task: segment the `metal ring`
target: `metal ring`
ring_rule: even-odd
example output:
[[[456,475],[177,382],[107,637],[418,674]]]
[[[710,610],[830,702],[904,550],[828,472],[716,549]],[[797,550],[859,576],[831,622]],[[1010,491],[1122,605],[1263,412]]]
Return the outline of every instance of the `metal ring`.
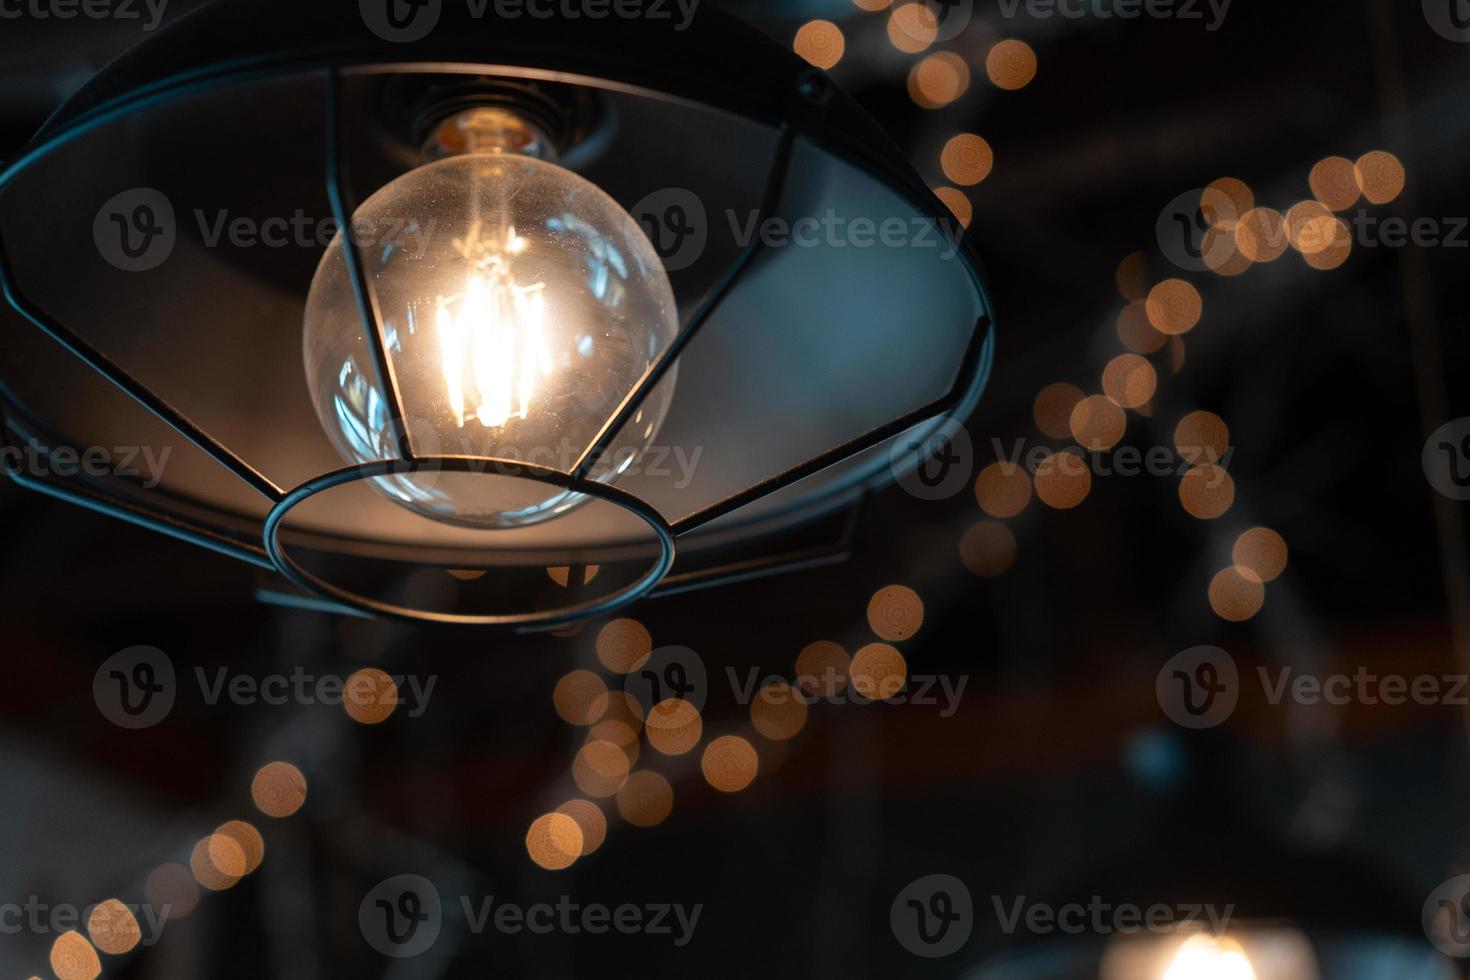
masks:
[[[517,627],[558,626],[605,614],[629,604],[651,591],[673,567],[676,545],[670,523],[645,501],[627,492],[593,480],[574,478],[568,474],[527,462],[486,457],[429,456],[409,461],[398,459],[376,461],[341,469],[311,480],[292,490],[268,512],[262,537],[267,554],[279,572],[310,593],[371,614],[418,623],[428,622],[449,625]],[[436,613],[384,602],[354,593],[306,570],[284,548],[279,539],[284,520],[297,505],[325,491],[368,479],[427,471],[484,475],[486,466],[497,467],[496,475],[546,484],[608,502],[642,519],[659,538],[660,556],[651,569],[638,580],[602,598],[556,610],[535,613],[500,615]]]

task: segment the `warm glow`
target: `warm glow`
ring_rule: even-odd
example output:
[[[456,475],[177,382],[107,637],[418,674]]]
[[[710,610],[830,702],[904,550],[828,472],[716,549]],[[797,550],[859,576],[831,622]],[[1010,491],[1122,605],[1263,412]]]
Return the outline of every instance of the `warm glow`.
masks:
[[[213,834],[196,842],[190,857],[190,868],[196,881],[205,888],[215,891],[228,889],[238,882],[245,872],[246,858],[243,850],[233,838]]]
[[[805,24],[798,30],[793,43],[794,52],[813,65],[824,70],[834,67],[841,59],[845,52],[845,40],[842,32],[835,23],[824,20],[814,20]]]
[[[788,740],[798,734],[805,725],[807,714],[807,707],[799,692],[784,682],[773,682],[764,686],[756,695],[750,709],[753,726],[763,736],[774,741]]]
[[[1235,542],[1232,558],[1235,564],[1253,571],[1263,582],[1273,581],[1283,573],[1288,563],[1289,552],[1287,544],[1280,534],[1270,528],[1258,527],[1242,533]]]
[[[1254,195],[1247,185],[1239,179],[1226,177],[1213,182],[1202,192],[1200,206],[1202,216],[1212,225],[1217,225],[1227,222],[1235,222],[1254,206]]]
[[[1151,354],[1161,349],[1169,338],[1155,328],[1149,321],[1147,303],[1140,299],[1129,303],[1120,314],[1117,321],[1117,333],[1120,341],[1129,350],[1138,354]]]
[[[973,220],[973,206],[965,193],[954,187],[941,187],[936,189],[934,193],[959,222],[962,228],[968,228]]]
[[[1045,386],[1037,395],[1033,404],[1033,418],[1038,428],[1043,434],[1056,439],[1065,439],[1071,436],[1070,422],[1073,411],[1085,396],[1082,390],[1070,383],[1058,382]]]
[[[1193,285],[1181,279],[1170,279],[1158,284],[1152,289],[1146,302],[1146,309],[1150,323],[1164,334],[1175,335],[1186,333],[1197,325],[1202,315],[1202,299]]]
[[[969,67],[962,58],[951,52],[938,52],[923,59],[911,70],[908,81],[909,94],[915,103],[924,109],[937,109],[945,107],[960,98],[969,89],[971,78]]]
[[[998,461],[984,468],[978,476],[975,487],[976,498],[981,508],[992,517],[1008,518],[1020,513],[1028,504],[1032,495],[1030,474],[1020,464]]]
[[[576,726],[587,726],[602,716],[608,708],[609,695],[605,684],[599,676],[587,670],[574,670],[563,676],[556,684],[553,693],[553,704],[556,712],[563,721]]]
[[[625,618],[608,623],[600,630],[596,640],[596,649],[599,660],[610,671],[625,674],[639,668],[646,661],[652,649],[652,639],[647,629],[639,621]]]
[[[1264,585],[1254,571],[1240,566],[1233,566],[1217,573],[1212,580],[1209,589],[1209,601],[1212,609],[1223,619],[1234,622],[1243,622],[1252,618],[1260,611],[1264,602]]]
[[[900,585],[891,585],[877,591],[870,600],[867,610],[867,616],[870,627],[878,637],[896,643],[911,638],[922,625],[924,617],[924,605],[919,596],[910,588]]]
[[[1131,353],[1117,356],[1106,365],[1102,378],[1103,389],[1106,396],[1122,408],[1137,408],[1148,402],[1153,396],[1157,387],[1157,375],[1152,365],[1143,357]]]
[[[887,31],[891,43],[898,50],[907,53],[918,53],[932,45],[938,37],[939,23],[933,11],[921,3],[911,2],[895,8],[889,18]]]
[[[1045,504],[1053,509],[1062,510],[1072,509],[1080,505],[1090,493],[1092,482],[1091,472],[1085,461],[1073,452],[1049,453],[1037,467],[1035,474],[1035,488],[1037,497]]]
[[[1255,208],[1246,212],[1237,223],[1235,228],[1236,246],[1244,257],[1254,263],[1267,263],[1277,260],[1286,250],[1288,245],[1283,216],[1272,208]]]
[[[1017,545],[1014,535],[1006,525],[997,521],[981,521],[968,528],[962,536],[959,547],[961,561],[970,573],[980,577],[993,578],[1005,573],[1014,563]]]
[[[1321,160],[1313,167],[1309,177],[1309,181],[1314,197],[1325,206],[1334,211],[1344,211],[1356,204],[1361,196],[1354,163],[1346,158],[1334,156]]]
[[[120,900],[114,898],[95,905],[88,917],[86,925],[88,936],[99,951],[110,955],[121,955],[133,949],[141,939],[141,930],[135,916]]]
[[[199,890],[189,870],[179,863],[168,863],[155,868],[148,876],[144,885],[144,897],[149,906],[157,911],[167,907],[171,920],[186,917],[198,904]]]
[[[527,851],[532,861],[546,870],[562,870],[570,866],[582,853],[584,844],[582,830],[577,820],[559,811],[538,817],[529,828],[525,840]]]
[[[1110,449],[1118,443],[1126,432],[1127,420],[1122,408],[1106,395],[1093,395],[1083,399],[1075,406],[1070,419],[1070,428],[1073,437],[1082,448],[1094,452]]]
[[[795,668],[797,685],[806,693],[822,697],[833,697],[846,686],[849,671],[850,657],[840,645],[830,641],[819,640],[806,646],[797,657]]]
[[[701,759],[701,767],[705,778],[709,785],[718,791],[731,793],[743,790],[755,779],[758,769],[758,758],[754,748],[746,739],[736,736],[721,736],[708,745]]]
[[[605,798],[614,795],[627,780],[630,766],[628,755],[620,745],[612,741],[596,740],[584,745],[575,757],[572,768],[573,779],[580,790],[592,798]]]
[[[387,719],[394,711],[398,702],[398,690],[394,681],[384,672],[376,668],[363,668],[353,673],[348,679],[344,688],[343,707],[348,716],[360,724],[377,724]]]
[[[605,840],[607,827],[606,818],[601,810],[596,804],[584,799],[573,799],[559,806],[556,812],[570,817],[576,821],[582,833],[582,841],[581,856],[587,856],[596,851]]]
[[[464,240],[455,242],[458,250],[474,267],[460,293],[437,299],[436,320],[445,393],[457,425],[462,429],[469,417],[488,428],[498,428],[514,418],[524,419],[529,416],[540,379],[552,373],[552,363],[544,332],[546,316],[543,283],[522,286],[512,277],[510,258],[524,251],[527,243],[509,227],[502,242],[491,244],[481,241],[481,224],[476,220]]]
[[[907,662],[897,649],[886,644],[876,643],[861,648],[854,656],[849,671],[853,690],[867,699],[882,700],[892,697],[901,691],[907,679]]]
[[[1317,253],[1329,247],[1334,239],[1334,226],[1338,221],[1328,208],[1319,202],[1313,200],[1300,202],[1289,209],[1285,217],[1286,238],[1293,248],[1305,255]]]
[[[689,752],[698,744],[702,736],[702,719],[697,709],[690,703],[681,699],[667,699],[654,706],[649,712],[646,721],[646,736],[650,746],[664,755],[675,756]]]
[[[1256,973],[1240,944],[1230,939],[1204,935],[1189,937],[1180,947],[1161,980],[1256,980]]]
[[[58,936],[52,946],[49,958],[52,971],[59,980],[93,980],[101,974],[101,963],[92,945],[79,932],[67,931]]]
[[[1120,261],[1115,273],[1115,282],[1120,293],[1124,299],[1131,301],[1140,301],[1146,298],[1149,288],[1148,256],[1142,251],[1135,251]]]
[[[631,825],[642,828],[654,827],[663,822],[671,812],[673,801],[673,790],[667,779],[658,773],[643,770],[632,774],[617,795],[616,803],[620,814]]]
[[[986,58],[986,72],[993,84],[1004,90],[1019,90],[1029,84],[1037,74],[1037,58],[1033,49],[1023,41],[1011,39],[998,42],[990,50]]]
[[[981,182],[991,173],[994,163],[994,154],[987,141],[975,134],[961,134],[950,139],[943,148],[941,155],[941,167],[947,179],[960,186],[972,186]]]
[[[1223,516],[1234,503],[1235,489],[1233,480],[1223,468],[1209,463],[1190,468],[1181,480],[1179,490],[1181,504],[1187,513],[1200,520],[1212,520]]]
[[[1404,166],[1396,156],[1385,151],[1373,151],[1362,156],[1355,165],[1356,180],[1364,195],[1371,203],[1378,205],[1391,202],[1404,190],[1406,176]]]
[[[279,818],[287,817],[294,813],[304,804],[307,793],[307,784],[304,776],[298,768],[286,762],[272,762],[263,767],[256,773],[251,786],[252,797],[258,809],[267,816]]]
[[[1320,271],[1327,271],[1341,266],[1348,258],[1352,250],[1352,234],[1347,224],[1342,218],[1334,218],[1321,229],[1328,243],[1324,247],[1314,252],[1304,254],[1304,259],[1309,266]]]
[[[240,875],[248,874],[257,869],[263,860],[265,848],[262,836],[254,826],[244,821],[229,821],[217,828],[211,840],[231,841],[239,851],[243,859],[238,868]],[[215,851],[211,850],[211,856],[219,867],[220,862],[233,860],[233,849],[211,843],[211,847],[220,849],[220,857],[215,860]]]
[[[1207,411],[1195,411],[1184,416],[1176,426],[1174,434],[1175,447],[1182,459],[1193,464],[1205,462],[1217,463],[1223,461],[1229,448],[1230,436],[1228,425],[1217,415]]]

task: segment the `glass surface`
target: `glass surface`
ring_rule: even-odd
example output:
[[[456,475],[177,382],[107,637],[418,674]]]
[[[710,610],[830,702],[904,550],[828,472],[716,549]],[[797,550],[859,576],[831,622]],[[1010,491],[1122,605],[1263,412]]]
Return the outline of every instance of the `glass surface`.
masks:
[[[677,331],[677,303],[657,254],[635,220],[596,185],[554,164],[522,156],[471,154],[421,166],[380,189],[356,211],[351,225],[381,308],[385,335],[416,454],[488,457],[531,462],[568,471]],[[345,264],[340,232],[327,249],[314,278],[305,311],[303,349],[308,386],[316,412],[338,453],[351,464],[397,457],[390,408],[377,376]],[[504,528],[539,523],[585,502],[582,495],[494,476],[421,474],[379,478],[374,485],[391,499],[425,516],[467,527]],[[673,395],[672,371],[590,472],[594,479],[612,482],[656,435]]]

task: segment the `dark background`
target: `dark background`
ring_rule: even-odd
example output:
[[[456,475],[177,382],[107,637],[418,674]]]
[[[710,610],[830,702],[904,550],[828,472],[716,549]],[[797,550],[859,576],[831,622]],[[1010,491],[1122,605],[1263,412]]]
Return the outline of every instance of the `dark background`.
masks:
[[[973,577],[959,560],[958,540],[982,515],[972,494],[927,503],[892,488],[867,503],[846,565],[635,605],[656,643],[693,647],[716,681],[705,715],[706,736],[750,728],[723,679],[727,668],[785,675],[806,643],[830,638],[853,650],[873,640],[864,612],[874,591],[901,582],[925,599],[923,630],[901,645],[911,673],[970,677],[956,715],[919,705],[821,705],[789,744],[761,743],[761,775],[744,793],[715,793],[692,767],[668,767],[676,803],[659,828],[638,831],[614,818],[604,847],[563,873],[542,872],[526,857],[525,827],[575,792],[567,773],[581,736],[553,714],[551,688],[570,668],[593,667],[597,622],[569,637],[514,637],[373,623],[255,604],[255,572],[232,561],[3,485],[3,655],[0,691],[0,901],[86,904],[111,895],[138,902],[143,878],[226,818],[252,819],[267,839],[263,868],[168,927],[159,946],[105,962],[106,974],[132,977],[507,976],[964,976],[998,951],[1046,938],[1000,933],[989,896],[1087,899],[1091,882],[1206,876],[1228,843],[1244,854],[1233,870],[1262,894],[1306,925],[1399,933],[1426,950],[1419,905],[1464,859],[1467,710],[1450,706],[1275,707],[1248,692],[1228,724],[1200,736],[1171,725],[1155,701],[1154,676],[1172,654],[1202,643],[1226,647],[1243,669],[1289,663],[1303,670],[1448,675],[1470,668],[1464,508],[1434,493],[1419,464],[1426,434],[1469,410],[1465,248],[1357,248],[1341,268],[1318,273],[1293,254],[1236,278],[1190,273],[1206,305],[1179,374],[1163,378],[1151,421],[1132,414],[1124,445],[1168,445],[1174,418],[1200,408],[1230,422],[1237,503],[1221,521],[1198,521],[1181,510],[1174,478],[1102,477],[1075,511],[1032,504],[1010,524],[1018,543],[1015,565],[997,579]],[[848,52],[832,72],[896,139],[923,178],[940,187],[939,148],[957,131],[980,132],[996,151],[995,172],[968,193],[999,321],[999,361],[970,429],[979,467],[994,458],[991,440],[1038,439],[1030,409],[1037,390],[1059,380],[1096,392],[1102,367],[1117,352],[1118,263],[1142,249],[1155,280],[1173,275],[1153,236],[1159,211],[1180,192],[1235,175],[1277,209],[1310,196],[1306,175],[1319,158],[1389,149],[1406,165],[1406,191],[1374,214],[1447,219],[1468,214],[1470,49],[1434,34],[1416,2],[1234,2],[1220,31],[1176,20],[1007,20],[985,2],[953,49],[973,66],[970,92],[944,110],[917,109],[905,85],[913,61],[887,44],[884,19],[845,0],[728,4],[785,43],[814,16],[841,24]],[[165,724],[139,733],[113,728],[92,703],[92,673],[109,654],[139,643],[166,649],[178,669],[346,673],[366,665],[439,678],[429,712],[363,728],[332,707],[209,706],[184,698]],[[394,964],[370,950],[357,929],[357,904],[377,880],[405,871],[506,900],[704,904],[694,941],[682,950],[661,936],[473,936],[448,926],[433,956]],[[0,20],[0,158],[21,144],[49,110],[137,36],[136,24]],[[964,951],[937,962],[911,956],[889,929],[889,904],[909,881],[938,872],[964,879],[977,903],[976,930]],[[1231,625],[1212,612],[1206,589],[1239,532],[1258,523],[1280,531],[1292,562],[1253,620]],[[254,814],[247,787],[257,766],[276,757],[301,765],[311,789],[303,811],[279,822]],[[984,51],[1002,37],[1023,37],[1037,50],[1041,71],[1023,91],[1001,92],[984,78]],[[13,975],[43,974],[52,935],[0,934],[0,966]]]

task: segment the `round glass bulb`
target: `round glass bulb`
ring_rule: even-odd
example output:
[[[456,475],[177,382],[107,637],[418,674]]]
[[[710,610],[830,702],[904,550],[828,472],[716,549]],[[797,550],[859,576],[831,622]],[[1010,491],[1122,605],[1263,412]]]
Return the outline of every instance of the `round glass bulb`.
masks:
[[[633,217],[597,186],[570,171],[538,159],[510,154],[470,153],[421,166],[381,188],[354,213],[352,229],[381,311],[383,330],[416,454],[484,457],[530,462],[568,472],[678,330],[675,298],[659,256]],[[340,231],[318,264],[304,315],[304,361],[310,394],[320,420],[338,453],[351,464],[399,457],[390,414],[349,278]],[[374,485],[390,499],[429,518],[470,527],[501,528],[531,525],[566,512],[586,498],[554,487],[493,475],[424,473],[375,479]],[[614,481],[653,439],[673,398],[673,371],[654,390],[589,473],[595,480]]]

